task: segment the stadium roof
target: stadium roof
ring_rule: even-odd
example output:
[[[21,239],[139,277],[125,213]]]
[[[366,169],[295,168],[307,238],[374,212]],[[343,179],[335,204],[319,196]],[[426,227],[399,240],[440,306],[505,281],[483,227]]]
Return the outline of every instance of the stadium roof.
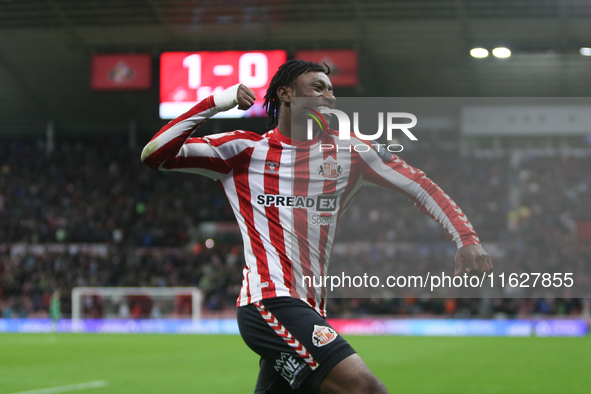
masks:
[[[178,25],[211,24],[235,22],[298,22],[314,20],[335,22],[360,19],[397,20],[421,19],[454,20],[466,18],[490,19],[495,18],[591,18],[591,4],[584,0],[538,0],[534,1],[520,0],[365,0],[326,0],[321,2],[308,0],[291,1],[285,0],[134,0],[3,0],[0,22],[3,28],[22,27],[47,28],[51,27],[118,26],[156,24],[165,26]]]

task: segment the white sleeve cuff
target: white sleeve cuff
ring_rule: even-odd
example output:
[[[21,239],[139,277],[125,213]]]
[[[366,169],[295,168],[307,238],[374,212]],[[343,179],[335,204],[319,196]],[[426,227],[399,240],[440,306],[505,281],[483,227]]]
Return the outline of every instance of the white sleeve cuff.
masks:
[[[224,111],[228,110],[238,105],[237,94],[238,89],[240,84],[237,84],[219,93],[214,94],[213,98],[216,106],[219,110]]]

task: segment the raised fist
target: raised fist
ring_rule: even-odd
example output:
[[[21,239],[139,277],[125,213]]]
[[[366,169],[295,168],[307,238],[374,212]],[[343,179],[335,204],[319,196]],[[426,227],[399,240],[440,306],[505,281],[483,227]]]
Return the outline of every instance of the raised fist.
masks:
[[[247,110],[254,104],[255,98],[255,93],[243,84],[237,84],[213,96],[215,104],[222,112],[234,108],[237,104],[239,109],[243,110]]]
[[[255,94],[251,89],[244,85],[240,84],[237,91],[238,108],[242,110],[246,110],[250,108],[254,103],[256,98]]]

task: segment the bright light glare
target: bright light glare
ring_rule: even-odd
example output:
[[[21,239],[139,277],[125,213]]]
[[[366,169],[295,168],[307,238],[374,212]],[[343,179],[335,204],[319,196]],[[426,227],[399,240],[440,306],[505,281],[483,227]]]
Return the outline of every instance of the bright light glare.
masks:
[[[488,50],[484,48],[473,48],[472,50],[471,48],[470,54],[472,57],[479,58],[484,58],[488,56],[489,54]]]
[[[495,57],[500,58],[507,58],[511,56],[511,52],[508,48],[502,47],[498,47],[494,49],[493,49],[492,53]]]
[[[215,244],[214,240],[210,238],[205,241],[205,246],[209,249],[213,248]]]
[[[584,56],[591,56],[591,48],[589,47],[583,47],[581,48],[580,49],[580,54]]]

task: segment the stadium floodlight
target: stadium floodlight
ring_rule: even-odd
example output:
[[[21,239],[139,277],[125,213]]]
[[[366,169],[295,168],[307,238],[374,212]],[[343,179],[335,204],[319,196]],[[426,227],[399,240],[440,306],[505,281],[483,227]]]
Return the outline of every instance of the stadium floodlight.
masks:
[[[511,56],[511,50],[505,47],[497,47],[492,50],[492,53],[495,57],[500,58],[507,58]]]
[[[487,49],[478,47],[480,48],[474,48],[470,50],[470,55],[475,58],[484,58],[488,57],[489,53],[489,52]]]
[[[579,53],[583,56],[591,56],[591,48],[589,47],[581,47],[579,51]]]

